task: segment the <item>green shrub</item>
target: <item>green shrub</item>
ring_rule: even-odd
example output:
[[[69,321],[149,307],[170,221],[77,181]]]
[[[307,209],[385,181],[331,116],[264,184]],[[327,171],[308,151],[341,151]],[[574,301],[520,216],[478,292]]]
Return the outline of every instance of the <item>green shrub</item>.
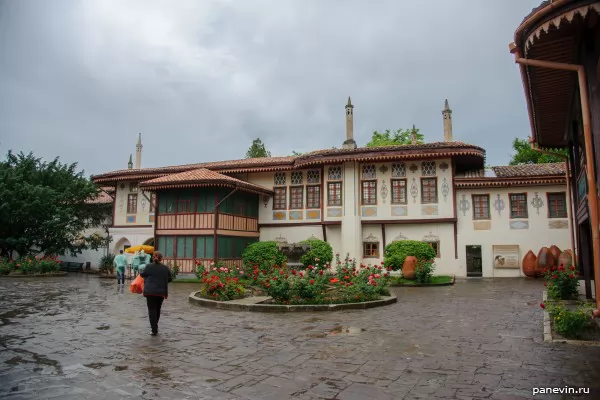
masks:
[[[567,310],[563,305],[547,304],[542,303],[542,307],[546,308],[553,320],[554,330],[561,335],[567,338],[579,338],[584,331],[589,328],[592,321],[591,316],[591,310],[590,306],[581,305],[577,310]]]
[[[429,260],[421,260],[417,262],[415,270],[415,278],[418,283],[427,283],[431,282],[432,275],[435,268],[435,264]]]
[[[333,259],[333,250],[331,245],[325,241],[317,239],[309,239],[300,243],[308,243],[311,247],[301,258],[300,260],[304,267],[313,266],[320,269],[328,268],[331,263]]]
[[[271,271],[274,266],[282,266],[287,260],[286,256],[278,250],[276,241],[266,241],[264,242],[258,242],[250,244],[244,251],[242,255],[242,259],[244,266],[244,272],[249,275],[256,265],[260,270]]]
[[[384,265],[393,269],[394,270],[401,270],[406,257],[409,256],[415,256],[418,261],[430,261],[434,259],[436,255],[435,250],[428,243],[419,241],[407,240],[395,241],[387,245],[384,252]]]

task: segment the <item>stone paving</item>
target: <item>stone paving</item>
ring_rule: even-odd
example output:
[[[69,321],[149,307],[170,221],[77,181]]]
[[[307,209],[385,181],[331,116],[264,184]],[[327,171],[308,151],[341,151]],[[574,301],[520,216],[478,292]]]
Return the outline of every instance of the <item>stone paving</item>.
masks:
[[[326,399],[521,399],[534,398],[569,399],[564,395],[531,395],[534,387],[590,387],[592,394],[582,398],[600,398],[600,347],[586,347],[543,343],[541,302],[542,282],[521,279],[459,280],[454,286],[423,288],[393,288],[399,302],[382,308],[352,311],[273,314],[250,313],[199,308],[188,303],[187,295],[198,287],[194,284],[170,284],[171,295],[163,306],[158,337],[151,337],[145,303],[142,296],[118,290],[115,282],[80,274],[62,278],[28,279],[0,279],[0,398],[13,399]]]

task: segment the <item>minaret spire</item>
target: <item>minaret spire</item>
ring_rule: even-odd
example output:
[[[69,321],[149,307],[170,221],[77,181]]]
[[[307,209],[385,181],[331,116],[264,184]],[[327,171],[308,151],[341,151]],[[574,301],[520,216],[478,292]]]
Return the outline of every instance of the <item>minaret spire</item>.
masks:
[[[452,128],[452,111],[449,106],[448,100],[446,98],[445,103],[444,109],[442,112],[443,117],[444,135],[444,141],[449,142],[453,141]]]
[[[142,150],[141,133],[139,133],[138,140],[136,147],[136,157],[135,168],[137,169],[141,169]]]
[[[344,142],[342,147],[346,149],[354,149],[358,147],[354,139],[353,132],[353,110],[354,106],[352,105],[350,96],[349,95],[347,105],[345,106],[346,112],[346,139]]]
[[[411,135],[412,145],[416,145],[417,143],[417,135],[415,125],[413,124]]]
[[[131,153],[129,158],[128,165],[128,169],[132,169],[133,167],[132,155]]]

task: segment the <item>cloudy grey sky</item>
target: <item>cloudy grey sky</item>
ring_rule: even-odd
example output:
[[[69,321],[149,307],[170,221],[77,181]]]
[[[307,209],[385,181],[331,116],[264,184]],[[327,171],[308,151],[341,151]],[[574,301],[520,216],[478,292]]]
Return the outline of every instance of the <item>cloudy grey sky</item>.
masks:
[[[344,104],[350,94],[355,106],[355,137],[360,146],[368,141],[373,130],[419,127],[429,142],[443,140],[442,110],[445,97],[453,110],[454,139],[485,147],[490,165],[508,163],[513,138],[529,136],[526,106],[518,69],[507,49],[517,25],[540,0],[432,0],[428,1],[386,0],[230,0],[0,0],[0,151],[20,150],[50,159],[59,156],[62,162],[76,162],[89,175],[127,167],[128,154],[134,152],[138,132],[143,132],[143,167],[243,158],[253,138],[260,137],[275,156],[341,145],[345,138]]]

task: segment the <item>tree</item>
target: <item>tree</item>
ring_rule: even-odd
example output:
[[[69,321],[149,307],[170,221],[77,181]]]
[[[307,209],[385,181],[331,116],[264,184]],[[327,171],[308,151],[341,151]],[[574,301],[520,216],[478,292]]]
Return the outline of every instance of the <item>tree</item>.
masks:
[[[371,141],[366,144],[366,147],[375,147],[384,146],[403,145],[412,144],[412,129],[399,129],[393,132],[387,128],[384,133],[379,133],[378,131],[374,131],[372,135]],[[417,144],[424,144],[424,134],[419,133],[419,129],[414,129],[416,133],[417,141],[416,139]]]
[[[50,162],[43,162],[31,153],[27,155],[20,153],[16,155],[9,151],[5,160],[0,161],[0,238],[0,256],[12,258],[15,252],[22,256],[43,253],[47,255],[63,255],[68,252],[74,256],[86,249],[96,249],[105,245],[105,239],[97,235],[83,236],[82,232],[89,228],[101,226],[111,214],[112,204],[90,202],[99,196],[99,189],[91,180],[84,177],[82,172],[76,172],[76,164],[66,165],[59,162],[58,157]]]
[[[304,154],[305,153],[294,151],[296,150],[293,150],[291,156],[299,156]]]
[[[265,146],[259,138],[258,138],[254,140],[253,140],[252,144],[248,150],[246,154],[246,158],[252,158],[271,157],[271,153],[270,152],[266,150]]]
[[[527,138],[523,139],[515,138],[512,145],[515,154],[512,155],[509,165],[530,164],[563,162],[566,160],[558,156],[543,153],[533,150],[530,142]],[[567,156],[568,154],[567,149],[555,149],[549,150],[549,151]]]

